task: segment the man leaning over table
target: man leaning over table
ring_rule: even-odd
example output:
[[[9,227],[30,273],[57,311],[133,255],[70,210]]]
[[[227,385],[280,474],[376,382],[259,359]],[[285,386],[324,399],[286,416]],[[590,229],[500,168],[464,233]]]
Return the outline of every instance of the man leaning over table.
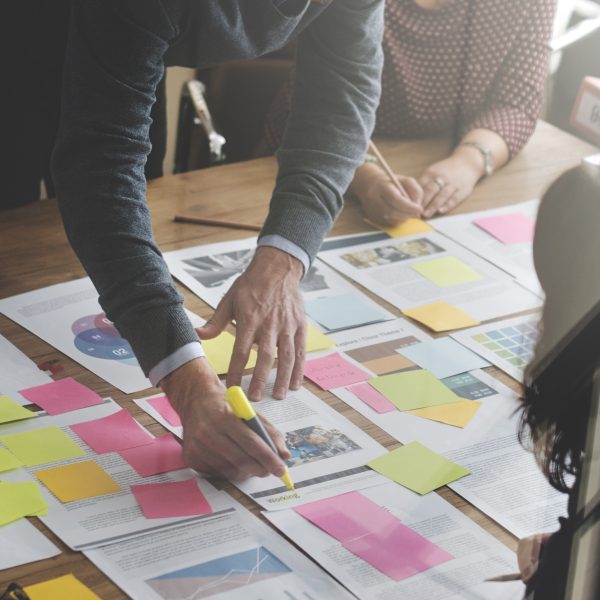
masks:
[[[214,338],[231,320],[236,320],[236,341],[226,384],[238,385],[252,344],[258,345],[258,359],[249,389],[250,399],[260,399],[277,350],[279,356],[274,395],[277,399],[301,385],[306,326],[299,284],[342,206],[342,197],[364,155],[379,97],[383,0],[78,0],[73,3],[66,55],[60,131],[53,156],[53,173],[66,234],[97,289],[102,308],[132,346],[146,375],[164,390],[183,420],[185,461],[201,472],[235,479],[284,473],[283,461],[232,414],[224,398],[225,388],[206,361],[198,338]],[[294,96],[288,127],[278,156],[279,170],[269,210],[252,262],[222,300],[211,320],[196,333],[186,317],[179,295],[154,240],[145,195],[144,164],[150,149],[148,135],[154,94],[166,64],[199,68],[234,59],[258,56],[281,46],[299,32]],[[280,433],[268,426],[282,457],[289,456]]]

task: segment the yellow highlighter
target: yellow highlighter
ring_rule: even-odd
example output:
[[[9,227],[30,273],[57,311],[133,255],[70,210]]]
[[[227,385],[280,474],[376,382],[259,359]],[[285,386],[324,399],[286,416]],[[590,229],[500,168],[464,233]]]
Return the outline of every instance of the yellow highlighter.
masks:
[[[274,443],[255,412],[253,407],[240,386],[232,386],[226,390],[226,399],[235,415],[239,418],[253,431],[278,455],[278,452]],[[295,489],[287,468],[285,466],[285,473],[280,478],[289,490]]]

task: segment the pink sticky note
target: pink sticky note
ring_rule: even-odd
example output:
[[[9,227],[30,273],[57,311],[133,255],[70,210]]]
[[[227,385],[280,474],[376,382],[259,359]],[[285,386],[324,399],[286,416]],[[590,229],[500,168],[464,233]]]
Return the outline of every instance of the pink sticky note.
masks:
[[[125,460],[143,477],[147,477],[158,474],[185,468],[185,464],[183,458],[182,447],[173,436],[169,433],[158,438],[155,438],[151,443],[140,446],[119,451],[120,456]]]
[[[524,242],[529,242],[533,240],[535,227],[535,221],[531,218],[521,213],[512,213],[501,215],[481,218],[474,221],[474,224],[481,228],[505,244],[512,244]]]
[[[372,376],[360,369],[337,353],[332,354],[304,362],[304,375],[324,390],[328,390],[349,385],[354,383],[366,381]]]
[[[396,517],[380,506],[358,492],[351,492],[339,496],[305,504],[293,509],[299,514],[342,543],[344,547],[396,581],[401,580],[452,559],[451,555],[401,523]]]
[[[397,410],[395,405],[393,404],[378,391],[368,383],[362,382],[345,388],[352,393],[358,398],[378,413],[386,413]]]
[[[99,419],[71,425],[71,429],[90,447],[98,454],[136,447],[152,443],[155,439],[134,420],[126,410],[123,409],[113,414]]]
[[[20,394],[28,400],[43,409],[48,415],[56,415],[75,410],[102,403],[102,398],[92,390],[76,381],[71,376],[60,380],[38,386],[20,390]]]
[[[147,401],[169,424],[175,427],[181,426],[181,421],[179,416],[170,403],[169,399],[165,395],[160,397],[152,398]]]
[[[212,514],[212,509],[193,478],[183,481],[132,485],[131,489],[146,518],[166,518]]]

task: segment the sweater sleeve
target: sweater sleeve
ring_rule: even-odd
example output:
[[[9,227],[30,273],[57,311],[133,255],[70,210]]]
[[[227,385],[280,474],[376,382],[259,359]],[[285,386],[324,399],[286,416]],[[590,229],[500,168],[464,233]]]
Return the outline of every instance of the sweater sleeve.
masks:
[[[374,126],[375,112],[379,99],[382,62],[383,2],[379,0],[336,0],[300,35],[290,112],[282,144],[277,154],[279,170],[268,217],[260,236],[280,235],[303,249],[312,260],[343,205],[342,197],[350,183],[355,169],[362,161]]]
[[[130,343],[145,373],[179,348],[198,339],[183,309],[182,300],[173,283],[167,267],[153,238],[149,211],[145,197],[144,167],[150,148],[149,137],[150,111],[155,98],[155,89],[163,74],[163,56],[169,41],[176,33],[159,0],[79,0],[72,3],[72,17],[66,55],[61,123],[53,158],[53,170],[59,205],[68,238],[98,291],[100,304],[121,333]]]
[[[511,159],[522,149],[533,133],[542,107],[544,87],[549,65],[549,45],[552,33],[556,0],[531,0],[527,5],[527,9],[511,50],[507,55],[490,94],[486,109],[463,127],[461,138],[470,131],[476,129],[487,129],[493,131],[503,138],[507,145]]]

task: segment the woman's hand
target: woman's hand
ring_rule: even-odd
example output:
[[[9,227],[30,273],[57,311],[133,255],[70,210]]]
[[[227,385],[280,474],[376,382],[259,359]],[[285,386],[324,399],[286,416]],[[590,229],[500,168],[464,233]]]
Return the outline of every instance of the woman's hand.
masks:
[[[433,217],[436,213],[444,214],[453,209],[471,194],[475,186],[483,174],[483,166],[474,161],[472,155],[466,153],[459,147],[450,157],[429,166],[418,180],[423,190],[422,205],[424,218]]]
[[[521,575],[522,581],[527,583],[535,573],[537,569],[543,543],[550,537],[550,534],[537,534],[521,539],[518,544],[517,553],[518,564]]]
[[[421,205],[423,190],[417,181],[413,178],[400,175],[396,175],[403,189],[398,189],[385,172],[375,164],[368,163],[358,168],[351,189],[358,198],[367,217],[376,224],[388,227],[396,226],[410,217],[421,217],[422,210]]]

